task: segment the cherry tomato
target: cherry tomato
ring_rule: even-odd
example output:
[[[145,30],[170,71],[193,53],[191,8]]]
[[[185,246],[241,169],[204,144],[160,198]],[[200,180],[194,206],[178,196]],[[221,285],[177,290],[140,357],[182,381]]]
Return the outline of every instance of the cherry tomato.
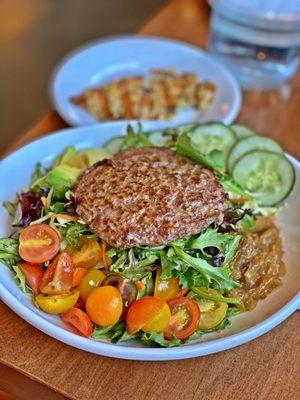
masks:
[[[98,325],[103,327],[107,327],[116,323],[119,319],[122,313],[123,306],[122,303],[122,299],[119,291],[115,287],[111,286],[102,286],[94,289],[90,294],[87,299],[86,304],[86,310],[88,315],[92,321]]]
[[[83,278],[87,271],[85,268],[84,268],[78,267],[80,268],[75,268],[74,270],[72,283],[72,287],[74,287],[78,286],[81,282]]]
[[[137,288],[135,284],[130,280],[123,277],[117,274],[110,274],[105,278],[101,284],[101,286],[107,286],[107,285],[116,287],[119,291],[121,295],[123,302],[123,311],[122,315],[125,315],[129,307],[134,300],[136,300],[137,294]]]
[[[171,312],[169,307],[168,304],[165,304],[160,312],[152,319],[145,325],[143,326],[142,331],[147,332],[145,333],[159,332],[163,332],[167,327],[170,321],[171,316]]]
[[[74,290],[69,293],[57,295],[53,295],[39,294],[35,297],[35,301],[40,309],[47,313],[54,314],[60,314],[65,312],[75,305],[77,303],[79,296],[79,290]]]
[[[106,276],[102,271],[95,269],[91,269],[87,271],[87,272],[82,279],[82,280],[78,288],[80,292],[80,297],[85,303],[90,293],[97,287],[99,287],[102,282],[106,277]]]
[[[44,273],[43,269],[42,268],[39,264],[33,264],[26,262],[24,262],[19,264],[20,267],[25,277],[26,281],[26,283],[30,286],[33,291],[34,295],[35,294],[41,293],[39,287],[41,283]]]
[[[173,299],[168,302],[171,312],[171,318],[168,327],[164,331],[164,335],[166,339],[171,340],[174,334],[178,339],[182,340],[187,338],[195,332],[198,327],[200,318],[200,310],[196,302],[185,297],[181,297]]]
[[[60,238],[57,232],[47,224],[34,224],[36,225],[31,225],[22,230],[21,231],[19,239],[19,253],[22,259],[28,262],[33,263],[43,263],[49,260],[53,259],[58,252],[60,247]]]
[[[69,292],[72,286],[73,279],[74,267],[71,258],[67,253],[63,252],[58,255],[47,268],[44,274],[40,287],[41,292],[47,294],[59,294]]]
[[[81,249],[78,249],[73,246],[67,246],[66,252],[70,254],[73,262],[74,266],[78,268],[80,267],[88,269],[96,266],[101,260],[101,248],[98,242],[95,238],[91,239],[85,238],[81,239],[82,245]]]
[[[177,278],[162,279],[160,278],[161,274],[161,269],[160,266],[157,270],[156,277],[155,281],[154,296],[161,298],[167,301],[173,298],[177,297],[180,289],[179,286],[179,282]]]
[[[143,329],[144,326],[160,313],[166,304],[166,302],[162,299],[157,298],[153,296],[146,296],[132,303],[127,313],[126,320],[127,329],[129,333],[135,333]]]
[[[198,303],[201,313],[200,320],[198,328],[205,329],[211,329],[215,327],[221,323],[225,317],[229,305],[225,302],[217,302],[210,300],[202,298],[193,292],[189,292],[188,297]],[[223,297],[218,291],[212,289],[208,289],[204,287],[198,288],[203,292],[218,298]]]
[[[91,337],[92,332],[93,328],[92,323],[89,317],[85,312],[78,308],[72,307],[67,311],[62,314],[61,317],[63,321],[69,324],[73,327],[82,335],[86,337]]]

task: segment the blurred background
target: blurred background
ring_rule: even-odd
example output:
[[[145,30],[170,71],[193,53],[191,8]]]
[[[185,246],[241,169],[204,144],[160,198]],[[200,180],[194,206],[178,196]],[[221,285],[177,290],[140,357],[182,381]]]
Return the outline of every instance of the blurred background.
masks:
[[[97,39],[103,36],[125,33],[134,33],[156,12],[168,1],[166,0],[33,0],[0,0],[0,72],[1,76],[0,97],[0,152],[17,136],[21,134],[39,119],[49,107],[48,94],[48,82],[54,67],[65,54],[88,41]]]

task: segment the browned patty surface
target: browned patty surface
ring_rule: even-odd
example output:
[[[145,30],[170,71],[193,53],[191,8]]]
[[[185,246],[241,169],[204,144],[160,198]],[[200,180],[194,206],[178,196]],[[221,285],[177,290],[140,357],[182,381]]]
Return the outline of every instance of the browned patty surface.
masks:
[[[154,246],[171,243],[172,241],[198,233],[213,222],[221,223],[223,218],[223,212],[227,205],[227,197],[218,179],[212,171],[195,164],[188,159],[166,148],[153,147],[131,148],[120,151],[111,159],[97,163],[82,174],[73,190],[78,214],[100,238],[112,246],[117,247],[132,247],[138,244],[143,245]]]

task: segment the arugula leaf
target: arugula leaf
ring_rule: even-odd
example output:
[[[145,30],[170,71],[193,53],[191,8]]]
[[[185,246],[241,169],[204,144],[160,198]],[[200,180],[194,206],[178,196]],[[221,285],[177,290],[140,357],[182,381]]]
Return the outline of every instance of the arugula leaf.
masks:
[[[233,256],[237,248],[242,236],[235,233],[223,233],[217,232],[215,229],[209,228],[204,232],[202,233],[192,242],[191,247],[193,249],[200,249],[204,254],[204,247],[218,247],[219,251],[225,254],[225,264],[229,262]]]
[[[10,238],[1,238],[0,241],[0,262],[1,262],[11,268],[18,262],[21,260],[18,249],[19,245],[19,244],[18,240]]]
[[[178,257],[183,261],[189,266],[199,272],[206,281],[206,285],[215,282],[218,288],[221,292],[228,291],[236,287],[240,287],[240,284],[232,280],[229,274],[229,271],[223,267],[213,267],[206,261],[204,259],[192,257],[179,247],[174,246],[174,249]],[[198,286],[197,284],[193,286]]]
[[[124,138],[123,147],[127,148],[128,147],[152,147],[154,146],[152,142],[150,140],[147,134],[143,133],[142,126],[139,122],[137,133],[135,133],[131,125],[127,125],[127,133],[125,137]]]
[[[26,279],[24,275],[19,266],[15,265],[13,265],[12,268],[15,273],[15,277],[14,278],[19,280],[19,284],[18,286],[23,293],[28,296],[31,296],[33,293],[31,289],[26,285]]]
[[[216,302],[223,302],[233,304],[240,304],[241,302],[242,301],[238,298],[218,296],[213,295],[202,290],[196,287],[191,287],[191,291],[195,293],[198,296],[202,298]]]

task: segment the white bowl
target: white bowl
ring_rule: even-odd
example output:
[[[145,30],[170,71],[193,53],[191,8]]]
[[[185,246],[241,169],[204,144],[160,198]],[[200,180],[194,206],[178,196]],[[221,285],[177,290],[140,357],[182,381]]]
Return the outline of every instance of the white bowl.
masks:
[[[300,256],[300,215],[299,211],[300,189],[300,163],[289,156],[295,167],[297,176],[296,186],[287,204],[280,213],[279,224],[282,228],[282,234],[285,252],[284,259],[287,269],[287,273],[283,280],[283,285],[268,296],[266,300],[260,302],[254,310],[232,318],[232,325],[220,332],[205,335],[200,339],[184,346],[171,348],[151,348],[145,347],[140,343],[133,341],[118,345],[103,341],[98,341],[81,337],[68,330],[59,317],[43,313],[32,304],[31,300],[20,291],[9,269],[1,263],[0,286],[1,298],[8,306],[29,323],[47,334],[72,346],[91,352],[107,356],[130,359],[147,360],[169,360],[186,358],[205,355],[237,346],[255,338],[268,331],[288,317],[300,304],[299,288],[300,276],[299,262]],[[40,161],[45,165],[51,163],[56,155],[63,151],[68,145],[74,145],[79,149],[100,146],[111,137],[125,133],[127,123],[115,122],[81,128],[68,129],[49,135],[30,143],[11,154],[0,162],[0,203],[4,200],[13,200],[16,192],[26,188],[29,182],[35,163]],[[0,206],[0,237],[5,237],[11,233],[10,220],[4,208]],[[158,128],[158,124],[144,124],[145,129]],[[163,127],[167,124],[159,124]]]

